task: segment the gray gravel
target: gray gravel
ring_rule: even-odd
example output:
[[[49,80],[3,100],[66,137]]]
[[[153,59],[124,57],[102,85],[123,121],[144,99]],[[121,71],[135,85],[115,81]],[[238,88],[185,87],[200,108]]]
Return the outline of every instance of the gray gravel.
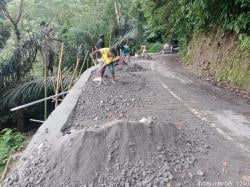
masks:
[[[139,186],[145,187],[163,186],[189,187],[198,186],[199,181],[214,181],[239,180],[240,176],[249,172],[248,161],[234,146],[235,153],[231,151],[232,145],[217,134],[215,129],[211,128],[194,116],[172,97],[159,87],[157,75],[138,65],[130,67],[124,66],[116,66],[116,74],[119,78],[115,84],[111,83],[108,72],[106,76],[105,85],[100,85],[92,80],[95,78],[95,72],[93,72],[66,127],[62,131],[62,136],[55,142],[45,142],[39,145],[25,158],[22,166],[14,169],[3,184],[8,187],[17,186],[63,186],[84,186],[88,187],[95,186],[123,186],[128,187]],[[228,168],[223,168],[222,162],[226,159],[230,159],[230,164]]]
[[[118,78],[115,85],[111,83],[108,72],[105,75],[105,85],[100,85],[92,80],[96,77],[95,72],[93,72],[87,84],[79,101],[71,119],[69,123],[69,129],[80,129],[86,126],[97,125],[102,124],[111,120],[118,119],[127,119],[129,111],[133,108],[140,107],[144,106],[144,101],[143,96],[146,92],[150,92],[150,89],[147,85],[147,80],[140,74],[146,70],[137,64],[131,67],[127,66],[116,66],[116,75]]]

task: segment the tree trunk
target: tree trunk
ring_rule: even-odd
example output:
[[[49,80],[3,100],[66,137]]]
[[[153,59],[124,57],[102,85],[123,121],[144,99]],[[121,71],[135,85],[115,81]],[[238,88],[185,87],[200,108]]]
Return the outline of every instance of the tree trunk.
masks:
[[[138,17],[138,30],[137,33],[138,31],[137,35],[138,39],[138,44],[141,45],[143,40],[143,24],[144,16],[142,12],[140,10]]]
[[[22,132],[24,128],[24,118],[23,111],[22,110],[18,110],[17,113],[17,119],[18,117],[17,122],[17,130],[20,132]]]
[[[14,27],[13,28],[15,37],[15,43],[16,47],[19,47],[20,42],[21,38],[19,29],[18,28],[17,24],[16,24],[12,26]]]
[[[115,0],[115,12],[118,26],[119,28],[121,25],[121,15],[120,11],[119,4],[118,0]]]

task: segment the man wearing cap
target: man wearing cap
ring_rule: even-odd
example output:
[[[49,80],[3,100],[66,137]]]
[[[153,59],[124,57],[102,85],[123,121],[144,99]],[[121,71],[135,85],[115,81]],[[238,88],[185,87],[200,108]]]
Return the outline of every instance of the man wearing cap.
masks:
[[[108,66],[110,72],[112,76],[112,83],[115,83],[114,69],[113,62],[118,60],[119,57],[115,58],[115,54],[116,52],[114,48],[101,48],[103,49],[99,49],[93,52],[93,54],[99,53],[101,54],[101,58],[100,63],[98,69],[99,72],[101,76],[101,85],[103,82],[103,78],[105,71],[106,67]]]

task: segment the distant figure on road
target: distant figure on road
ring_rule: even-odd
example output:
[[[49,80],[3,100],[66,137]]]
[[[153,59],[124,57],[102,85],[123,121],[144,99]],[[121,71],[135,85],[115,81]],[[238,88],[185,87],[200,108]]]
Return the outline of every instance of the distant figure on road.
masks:
[[[112,82],[114,85],[115,81],[115,75],[113,62],[118,60],[119,57],[115,58],[115,54],[116,52],[114,48],[101,48],[103,49],[98,49],[92,53],[94,54],[99,53],[101,54],[101,58],[99,66],[97,71],[98,71],[101,77],[100,84],[103,84],[103,78],[105,71],[106,67],[108,66],[110,72],[112,76]]]
[[[105,35],[101,34],[100,33],[99,38],[95,46],[95,50],[101,49],[105,47],[104,36]],[[96,53],[96,58],[99,63],[102,57],[101,53],[99,52]]]
[[[142,44],[141,47],[141,55],[144,59],[145,56],[147,60],[148,59],[148,55],[147,52],[148,48],[146,44]]]
[[[126,41],[125,39],[122,43],[120,50],[120,54],[122,58],[122,61],[124,64],[127,59],[129,65],[130,67],[130,48],[128,42],[128,38]]]

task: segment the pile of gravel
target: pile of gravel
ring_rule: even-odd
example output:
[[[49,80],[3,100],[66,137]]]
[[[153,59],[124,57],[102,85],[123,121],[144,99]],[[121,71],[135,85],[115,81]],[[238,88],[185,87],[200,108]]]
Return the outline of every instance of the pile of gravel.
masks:
[[[32,186],[41,186],[42,181],[46,178],[47,174],[52,168],[47,166],[48,163],[51,157],[49,154],[51,151],[51,146],[47,141],[43,141],[45,142],[38,145],[37,145],[27,157],[23,157],[22,164],[20,167],[16,167],[14,171],[12,171],[11,175],[5,180],[3,186],[8,187]]]
[[[126,68],[126,72],[141,72],[146,71],[143,67],[137,64],[132,65],[134,66],[129,66]]]
[[[18,184],[22,186],[84,186],[88,187],[101,186],[160,186],[164,187],[170,182],[175,182],[177,186],[181,186],[178,182],[178,173],[181,173],[184,168],[189,168],[193,166],[195,159],[192,154],[192,148],[186,145],[187,137],[183,134],[172,124],[166,124],[155,121],[149,124],[137,122],[131,122],[119,120],[108,123],[97,128],[90,127],[75,131],[68,135],[63,136],[54,148],[43,164],[37,165],[30,160],[29,171],[26,175],[20,176],[22,180],[8,179],[8,186],[14,186]]]
[[[135,69],[140,70],[144,69],[140,66],[136,64],[130,67],[126,66],[116,66],[116,75],[118,78],[116,84],[112,84],[109,77],[109,72],[107,71],[105,80],[105,85],[99,85],[98,82],[93,81],[97,75],[93,72],[90,78],[85,87],[71,118],[68,124],[69,125],[62,130],[65,131],[72,129],[80,129],[87,126],[98,125],[116,119],[127,119],[129,111],[133,108],[138,107],[142,107],[145,101],[141,96],[150,91],[147,86],[147,82],[143,76],[134,72]],[[129,69],[131,71],[126,71]]]
[[[6,180],[4,186],[8,187],[17,186],[81,186],[85,187],[104,186],[136,186],[140,187],[145,186],[149,187],[160,186],[164,187],[168,185],[181,186],[196,185],[197,179],[204,181],[204,174],[202,170],[196,171],[195,166],[197,153],[202,154],[207,148],[202,146],[202,141],[194,137],[185,135],[184,132],[176,128],[173,124],[164,122],[159,119],[152,117],[139,120],[131,119],[126,115],[135,107],[143,108],[145,100],[140,96],[145,96],[151,91],[145,78],[136,72],[125,70],[129,67],[118,67],[116,73],[120,78],[115,85],[111,83],[110,78],[105,78],[106,85],[100,85],[93,81],[95,77],[95,73],[93,73],[86,85],[71,118],[66,127],[62,129],[63,135],[58,137],[55,142],[45,142],[37,146],[28,156],[24,158],[23,163],[19,168],[16,168]]]

